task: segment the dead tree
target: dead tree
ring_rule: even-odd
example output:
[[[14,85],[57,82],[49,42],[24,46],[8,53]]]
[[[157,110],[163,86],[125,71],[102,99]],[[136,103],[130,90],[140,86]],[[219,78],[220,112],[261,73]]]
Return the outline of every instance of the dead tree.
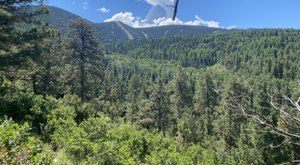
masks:
[[[247,109],[244,105],[239,105],[239,109],[242,111],[243,115],[254,120],[258,123],[271,129],[270,133],[273,133],[286,138],[284,142],[289,142],[300,146],[300,96],[298,99],[294,100],[290,97],[286,95],[282,95],[281,101],[287,102],[285,103],[287,104],[278,103],[278,100],[275,100],[274,96],[270,94],[267,95],[270,97],[270,104],[274,110],[278,111],[280,115],[279,114],[279,118],[280,122],[282,122],[281,126],[276,124],[269,119],[265,116],[256,111],[251,109]],[[263,132],[265,131],[257,130],[248,130],[251,131]],[[300,82],[299,84],[299,90],[300,88]]]

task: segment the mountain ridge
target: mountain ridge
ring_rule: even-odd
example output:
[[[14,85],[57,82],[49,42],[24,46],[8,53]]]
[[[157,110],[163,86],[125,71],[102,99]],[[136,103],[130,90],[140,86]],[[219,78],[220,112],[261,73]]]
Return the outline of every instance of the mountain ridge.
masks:
[[[58,28],[62,34],[66,34],[70,21],[72,20],[80,18],[85,20],[92,24],[94,27],[97,35],[102,42],[111,42],[129,40],[155,39],[159,38],[168,37],[181,36],[185,36],[202,35],[209,34],[220,31],[226,31],[226,29],[216,28],[212,28],[201,26],[179,25],[172,25],[151,27],[139,28],[135,28],[121,22],[110,22],[94,23],[83,18],[75,14],[60,8],[52,6],[48,6],[50,13],[44,19],[51,25]]]

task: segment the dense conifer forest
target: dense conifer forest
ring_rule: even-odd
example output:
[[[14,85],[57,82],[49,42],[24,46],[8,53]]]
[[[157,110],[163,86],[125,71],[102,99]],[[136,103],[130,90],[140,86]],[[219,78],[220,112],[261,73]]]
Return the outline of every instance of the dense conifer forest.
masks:
[[[171,36],[154,39],[123,40],[112,42],[101,42],[94,26],[85,20],[78,18],[71,21],[64,32],[41,19],[49,14],[49,8],[41,6],[29,11],[22,8],[36,1],[28,0],[5,0],[0,2],[0,164],[150,164],[174,165],[227,164],[300,164],[300,34],[300,30],[286,29],[227,30],[191,36]]]

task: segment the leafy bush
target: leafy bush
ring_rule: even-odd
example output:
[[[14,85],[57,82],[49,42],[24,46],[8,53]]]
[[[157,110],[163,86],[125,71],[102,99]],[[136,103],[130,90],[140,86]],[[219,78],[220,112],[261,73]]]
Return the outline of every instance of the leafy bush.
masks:
[[[47,145],[43,144],[38,138],[29,135],[30,128],[27,123],[20,125],[10,120],[5,119],[5,120],[1,122],[0,129],[0,164],[51,164],[53,158],[53,154]]]

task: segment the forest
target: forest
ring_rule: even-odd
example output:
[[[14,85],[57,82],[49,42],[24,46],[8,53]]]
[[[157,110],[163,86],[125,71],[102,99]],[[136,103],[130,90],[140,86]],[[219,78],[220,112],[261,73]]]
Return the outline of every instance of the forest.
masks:
[[[0,164],[71,164],[134,164],[191,165],[214,164],[296,164],[300,163],[300,31],[292,29],[259,29],[220,31],[208,34],[188,36],[179,36],[149,39],[103,43],[97,36],[94,26],[80,18],[71,21],[65,34],[40,18],[50,13],[46,6],[35,7],[29,11],[23,9],[38,1],[32,0],[2,0],[0,4]]]

